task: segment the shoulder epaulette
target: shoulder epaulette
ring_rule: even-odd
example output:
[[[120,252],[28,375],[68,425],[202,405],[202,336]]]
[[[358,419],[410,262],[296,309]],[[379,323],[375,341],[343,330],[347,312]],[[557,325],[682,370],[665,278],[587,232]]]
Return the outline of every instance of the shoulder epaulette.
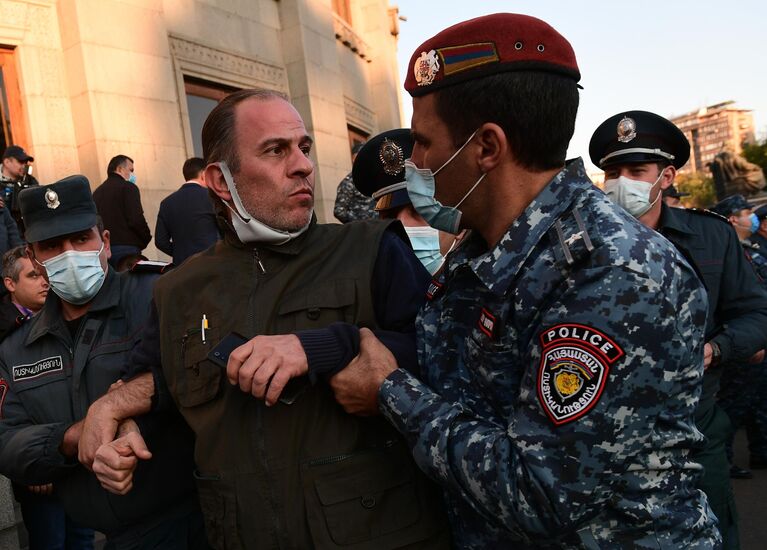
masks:
[[[729,219],[717,213],[710,210],[697,208],[687,208],[686,210],[693,213],[704,215],[715,218],[719,220],[725,222],[729,224]]]
[[[580,212],[576,206],[569,213],[575,223],[562,222],[568,216],[568,212],[554,222],[554,234],[559,243],[564,258],[569,265],[574,264],[578,258],[589,254],[595,249]]]
[[[166,272],[174,267],[172,263],[148,260],[142,260],[135,263],[130,270],[131,273],[154,273],[161,274]]]

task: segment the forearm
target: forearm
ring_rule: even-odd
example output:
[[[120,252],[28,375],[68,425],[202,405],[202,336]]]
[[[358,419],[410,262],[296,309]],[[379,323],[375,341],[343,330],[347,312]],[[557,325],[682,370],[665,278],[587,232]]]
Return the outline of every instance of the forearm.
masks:
[[[148,413],[151,408],[153,396],[155,392],[155,386],[152,374],[147,372],[138,375],[103,396],[91,405],[91,409],[101,414],[110,416],[117,422],[130,418]]]

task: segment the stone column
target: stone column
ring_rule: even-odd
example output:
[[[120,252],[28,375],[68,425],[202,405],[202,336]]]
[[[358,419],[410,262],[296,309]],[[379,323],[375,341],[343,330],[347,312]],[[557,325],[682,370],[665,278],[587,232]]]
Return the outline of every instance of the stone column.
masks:
[[[11,488],[10,481],[6,478],[0,475],[0,550],[19,550],[19,545],[14,508],[14,500]]]
[[[288,78],[291,100],[302,116],[307,130],[315,140],[313,156],[316,167],[315,209],[320,222],[336,221],[332,214],[337,186],[348,170],[349,164],[348,140],[341,73],[335,41],[330,0],[282,0],[279,4],[282,27],[281,39]]]

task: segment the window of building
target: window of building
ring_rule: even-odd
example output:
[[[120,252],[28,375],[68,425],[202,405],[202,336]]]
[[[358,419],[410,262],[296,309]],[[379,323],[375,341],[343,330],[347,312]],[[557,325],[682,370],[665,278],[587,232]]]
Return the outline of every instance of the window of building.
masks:
[[[237,90],[237,88],[214,83],[200,79],[185,76],[184,81],[189,121],[193,144],[194,156],[203,157],[201,138],[202,127],[208,115],[219,102],[228,95]]]
[[[369,134],[357,128],[350,125],[347,125],[348,134],[350,147],[350,151],[356,145],[364,143],[368,140]]]
[[[0,134],[0,156],[10,144],[17,144],[23,147],[28,147],[25,128],[16,67],[15,53],[13,49],[0,46],[0,124],[2,128]]]
[[[350,0],[333,0],[333,11],[350,26],[352,25],[351,11]]]

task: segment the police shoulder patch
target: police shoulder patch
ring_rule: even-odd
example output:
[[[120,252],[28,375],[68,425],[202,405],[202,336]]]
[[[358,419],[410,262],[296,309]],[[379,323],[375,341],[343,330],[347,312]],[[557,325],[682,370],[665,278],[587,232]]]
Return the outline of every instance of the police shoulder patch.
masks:
[[[598,401],[603,391],[608,377],[610,366],[623,356],[624,352],[617,343],[602,332],[586,325],[566,323],[554,326],[541,332],[539,336],[542,347],[542,352],[537,384],[538,396],[544,410],[554,424],[558,426],[576,420],[591,410]]]

